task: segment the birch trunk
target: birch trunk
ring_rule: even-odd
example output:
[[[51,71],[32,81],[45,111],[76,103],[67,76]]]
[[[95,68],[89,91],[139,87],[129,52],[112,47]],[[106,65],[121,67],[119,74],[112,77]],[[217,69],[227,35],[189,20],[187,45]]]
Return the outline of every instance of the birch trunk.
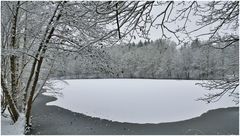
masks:
[[[17,60],[17,56],[13,55],[15,54],[13,52],[12,55],[10,57],[10,63],[11,79],[11,87],[13,100],[15,104],[19,103],[17,101],[17,97],[19,92],[18,91],[19,89],[17,87],[17,80],[18,76],[17,75],[18,71]],[[16,7],[15,13],[13,17],[11,32],[11,39],[10,46],[12,50],[14,50],[18,48],[16,44],[17,25],[18,12],[19,12],[20,1],[18,1]]]

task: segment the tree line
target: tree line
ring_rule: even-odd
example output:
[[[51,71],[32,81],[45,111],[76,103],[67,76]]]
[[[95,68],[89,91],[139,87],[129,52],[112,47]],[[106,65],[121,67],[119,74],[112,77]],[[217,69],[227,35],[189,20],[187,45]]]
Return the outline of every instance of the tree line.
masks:
[[[102,53],[101,57],[97,56],[96,53],[88,57],[70,56],[58,64],[54,73],[53,72],[53,77],[71,78],[143,78],[166,79],[179,79],[210,80],[222,80],[229,77],[236,77],[239,73],[239,61],[238,54],[239,46],[236,44],[228,48],[219,49],[209,46],[204,45],[204,42],[197,39],[190,43],[178,46],[174,41],[159,39],[155,41],[147,41],[135,43],[130,43],[117,46],[107,47],[103,49],[99,48],[94,49]]]

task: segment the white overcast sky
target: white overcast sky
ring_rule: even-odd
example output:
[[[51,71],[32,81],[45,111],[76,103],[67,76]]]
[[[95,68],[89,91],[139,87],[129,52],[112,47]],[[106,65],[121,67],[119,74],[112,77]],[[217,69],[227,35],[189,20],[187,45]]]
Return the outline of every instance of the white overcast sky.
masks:
[[[189,17],[190,21],[187,22],[187,30],[190,31],[195,29],[199,27],[196,26],[196,21],[201,18],[195,16],[192,14],[191,13]],[[158,29],[152,28],[151,29],[150,34],[150,38],[151,40],[155,40],[161,38],[162,34],[160,26]],[[210,25],[210,26],[204,28],[190,35],[192,39],[196,39],[196,35],[209,32],[209,29],[214,27],[214,25]],[[185,21],[178,21],[176,22],[167,24],[168,28],[172,29],[173,30],[177,29],[177,26],[183,26],[184,22]],[[163,6],[165,7],[159,6],[154,7],[152,11],[152,15],[155,16],[162,12],[165,9],[166,5]],[[173,10],[171,14],[170,18],[172,18],[176,17],[177,9],[182,7],[177,7],[178,8],[173,8]],[[174,41],[177,43],[178,40],[170,33],[165,32],[166,35],[172,38],[170,39]],[[180,34],[180,33],[177,35],[181,37],[181,39],[187,39],[186,35],[184,34]],[[239,33],[237,29],[235,32],[234,32],[231,30],[225,30],[225,32],[229,33]],[[144,41],[145,39],[140,38],[136,38],[136,39],[132,41],[137,42],[141,41],[140,40]],[[203,36],[201,37],[197,37],[203,40],[207,40],[208,38],[208,36]],[[198,1],[198,4],[204,5],[207,1]],[[159,17],[158,22],[162,20]],[[175,1],[175,3],[179,2],[180,1]],[[175,7],[177,6],[173,6]]]

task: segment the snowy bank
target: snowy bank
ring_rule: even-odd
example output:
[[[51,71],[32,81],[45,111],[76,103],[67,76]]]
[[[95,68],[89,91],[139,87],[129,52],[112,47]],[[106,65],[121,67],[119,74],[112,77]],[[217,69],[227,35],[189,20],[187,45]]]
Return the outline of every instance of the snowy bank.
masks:
[[[24,114],[20,114],[20,115],[16,123],[13,124],[13,122],[10,117],[10,115],[7,110],[6,110],[4,114],[5,115],[1,115],[1,135],[24,135],[24,131],[25,127],[24,129],[25,123],[25,119]]]
[[[58,96],[56,101],[47,103],[47,105],[55,105],[76,112],[85,114],[93,117],[97,117],[114,121],[136,123],[156,123],[180,121],[196,117],[201,115],[209,110],[237,106],[230,97],[224,96],[219,102],[207,104],[202,101],[196,101],[197,98],[201,97],[210,91],[194,84],[201,81],[185,80],[160,80],[138,79],[89,79],[87,80],[65,80],[68,84],[59,81],[56,85],[57,88],[62,88],[62,96]],[[43,93],[46,95],[51,95],[51,93]]]

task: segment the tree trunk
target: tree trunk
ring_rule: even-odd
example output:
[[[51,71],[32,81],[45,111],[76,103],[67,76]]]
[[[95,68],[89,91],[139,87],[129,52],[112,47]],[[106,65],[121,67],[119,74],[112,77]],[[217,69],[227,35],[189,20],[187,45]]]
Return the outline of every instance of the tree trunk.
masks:
[[[17,98],[19,91],[18,93],[17,82],[17,77],[18,79],[17,75],[18,71],[17,61],[17,57],[12,53],[12,55],[10,57],[10,63],[11,79],[12,90],[13,100],[16,105],[17,103]],[[11,32],[11,39],[10,48],[11,46],[12,50],[14,50],[18,48],[16,45],[16,41],[17,27],[17,22],[18,14],[20,3],[20,1],[18,1],[16,6],[15,15],[13,17]]]
[[[25,12],[25,21],[24,28],[25,26],[24,31],[23,46],[23,50],[27,49],[26,48],[27,42],[27,18],[28,20],[27,16],[28,16],[27,12]],[[23,107],[23,111],[25,111],[27,98],[27,92],[28,91],[24,90],[23,99],[23,104],[22,102],[23,106],[22,104]],[[26,62],[26,58],[24,53],[22,56],[22,63],[21,61],[22,65],[21,70],[23,71],[24,70],[24,66]],[[26,9],[27,7],[27,1],[26,3]]]
[[[209,65],[209,56],[210,58],[209,54],[210,50],[208,45],[207,47],[207,56],[206,54],[207,60],[207,64],[206,68],[207,66],[206,74],[206,78],[209,79],[209,68],[210,70]]]
[[[10,94],[7,88],[7,86],[4,79],[3,80],[3,76],[1,76],[1,83],[2,89],[8,103],[9,107],[9,111],[12,119],[14,123],[18,120],[19,114],[13,99]]]
[[[30,95],[28,99],[27,105],[26,118],[26,123],[27,127],[31,127],[31,119],[30,121],[31,116],[32,102],[33,98],[37,83],[39,76],[41,65],[43,61],[43,57],[41,57],[41,58],[38,62],[37,68],[35,72],[35,76],[34,81],[32,87],[32,91],[31,89]]]
[[[225,63],[224,58],[225,60],[224,53],[224,49],[221,49],[221,60],[222,62],[221,63],[222,67],[221,65],[222,70],[221,68],[221,74],[223,80],[225,76],[225,68],[224,65],[225,65],[224,61]]]
[[[38,52],[36,56],[36,58],[39,58],[39,60],[37,60],[35,59],[32,67],[30,77],[28,81],[29,82],[28,87],[29,87],[31,80],[33,76],[34,75],[35,75],[32,86],[30,94],[27,103],[26,120],[26,124],[27,130],[30,126],[31,128],[31,119],[30,121],[31,115],[32,105],[33,99],[35,92],[37,84],[38,81],[41,68],[44,57],[43,56],[45,53],[47,49],[47,45],[49,42],[55,29],[54,27],[50,27],[50,25],[55,21],[53,20],[61,3],[60,1],[57,7],[47,27],[46,32],[45,32],[43,41],[40,44],[40,48],[39,46]],[[56,18],[56,22],[60,19],[61,15],[61,11]],[[63,2],[63,4],[65,3],[67,2]]]
[[[36,53],[35,58],[39,58],[41,52],[43,47],[46,42],[46,38],[49,31],[50,27],[54,20],[53,20],[57,12],[58,8],[60,4],[61,3],[59,3],[54,12],[53,15],[50,20],[48,24],[44,34],[43,37],[43,38],[37,51],[37,55]],[[27,98],[28,90],[32,81],[32,80],[36,66],[37,62],[38,61],[40,60],[35,59],[32,66],[30,76],[29,76],[25,90],[26,96],[25,96],[27,100]],[[26,104],[25,106],[27,106]]]

